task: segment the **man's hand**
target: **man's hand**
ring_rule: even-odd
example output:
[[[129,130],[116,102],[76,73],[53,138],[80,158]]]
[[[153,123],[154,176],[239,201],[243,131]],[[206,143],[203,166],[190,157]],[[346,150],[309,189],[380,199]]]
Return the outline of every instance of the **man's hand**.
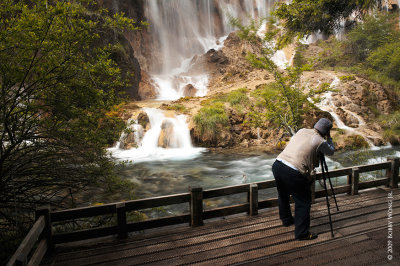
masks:
[[[330,131],[330,129],[327,134],[327,139],[330,138],[331,138]]]

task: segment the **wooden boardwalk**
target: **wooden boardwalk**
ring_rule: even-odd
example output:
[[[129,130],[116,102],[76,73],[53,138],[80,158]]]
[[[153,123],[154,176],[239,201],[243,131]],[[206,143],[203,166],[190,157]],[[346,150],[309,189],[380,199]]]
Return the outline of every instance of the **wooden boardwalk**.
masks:
[[[400,189],[382,188],[360,191],[359,195],[351,196],[344,194],[337,196],[340,211],[337,212],[331,198],[331,209],[335,238],[331,238],[325,199],[318,199],[311,209],[311,231],[319,233],[319,238],[309,241],[294,241],[294,226],[283,227],[280,222],[277,208],[261,210],[257,216],[248,216],[244,215],[204,222],[205,226],[191,227],[186,225],[155,229],[139,233],[131,233],[127,239],[119,240],[111,237],[58,245],[53,253],[42,261],[42,265],[210,265],[396,265],[400,265]],[[392,262],[387,259],[388,240],[393,240]],[[388,227],[389,221],[393,223],[393,232]],[[393,200],[388,198],[389,193],[393,193]],[[387,239],[391,232],[393,239]],[[388,220],[388,213],[393,216]],[[393,205],[388,206],[390,199]]]

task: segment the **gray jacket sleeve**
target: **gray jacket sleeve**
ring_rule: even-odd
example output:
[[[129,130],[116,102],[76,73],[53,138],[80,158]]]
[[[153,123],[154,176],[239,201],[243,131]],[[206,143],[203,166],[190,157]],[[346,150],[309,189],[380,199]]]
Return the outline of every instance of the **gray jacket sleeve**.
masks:
[[[333,155],[335,150],[334,145],[332,139],[333,138],[328,138],[327,140],[320,144],[317,150],[317,152],[321,152],[326,155]]]

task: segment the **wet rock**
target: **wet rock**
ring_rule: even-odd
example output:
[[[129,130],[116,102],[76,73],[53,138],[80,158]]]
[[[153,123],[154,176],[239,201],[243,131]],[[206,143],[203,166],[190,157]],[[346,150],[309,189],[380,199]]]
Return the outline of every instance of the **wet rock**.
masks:
[[[150,121],[148,116],[145,112],[141,112],[141,114],[140,112],[137,118],[138,122],[138,124],[142,126],[145,130],[146,132],[149,128],[150,130]]]
[[[197,91],[197,89],[191,84],[187,84],[184,88],[183,95],[187,97],[194,97],[196,95]]]
[[[158,147],[167,148],[176,148],[175,146],[176,142],[175,140],[173,123],[169,120],[164,120],[161,126],[161,132],[158,141]]]
[[[227,64],[229,61],[227,57],[225,55],[221,50],[216,51],[215,49],[212,49],[208,50],[205,56],[206,56],[208,62],[210,63],[223,64]]]
[[[151,99],[155,99],[157,95],[157,90],[152,83],[150,77],[146,72],[142,71],[141,78],[142,76],[141,81],[139,85],[138,93],[141,100]]]

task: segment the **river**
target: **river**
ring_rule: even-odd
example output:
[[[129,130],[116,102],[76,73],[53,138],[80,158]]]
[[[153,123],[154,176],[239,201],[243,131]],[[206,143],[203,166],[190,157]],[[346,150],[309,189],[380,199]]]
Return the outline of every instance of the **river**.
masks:
[[[188,192],[188,187],[201,187],[205,189],[215,188],[269,180],[273,179],[271,168],[276,156],[273,154],[267,154],[261,151],[263,150],[241,151],[227,149],[222,151],[210,150],[204,150],[193,158],[193,155],[187,158],[181,157],[140,162],[129,164],[119,170],[119,175],[124,178],[128,179],[137,184],[136,195],[137,198],[144,198]],[[385,161],[388,156],[396,156],[400,157],[400,146],[386,147],[372,150],[337,152],[332,157],[327,157],[327,165],[330,170],[339,168]],[[332,180],[337,183],[342,183],[344,178]],[[363,178],[374,178],[371,176],[366,176]]]

